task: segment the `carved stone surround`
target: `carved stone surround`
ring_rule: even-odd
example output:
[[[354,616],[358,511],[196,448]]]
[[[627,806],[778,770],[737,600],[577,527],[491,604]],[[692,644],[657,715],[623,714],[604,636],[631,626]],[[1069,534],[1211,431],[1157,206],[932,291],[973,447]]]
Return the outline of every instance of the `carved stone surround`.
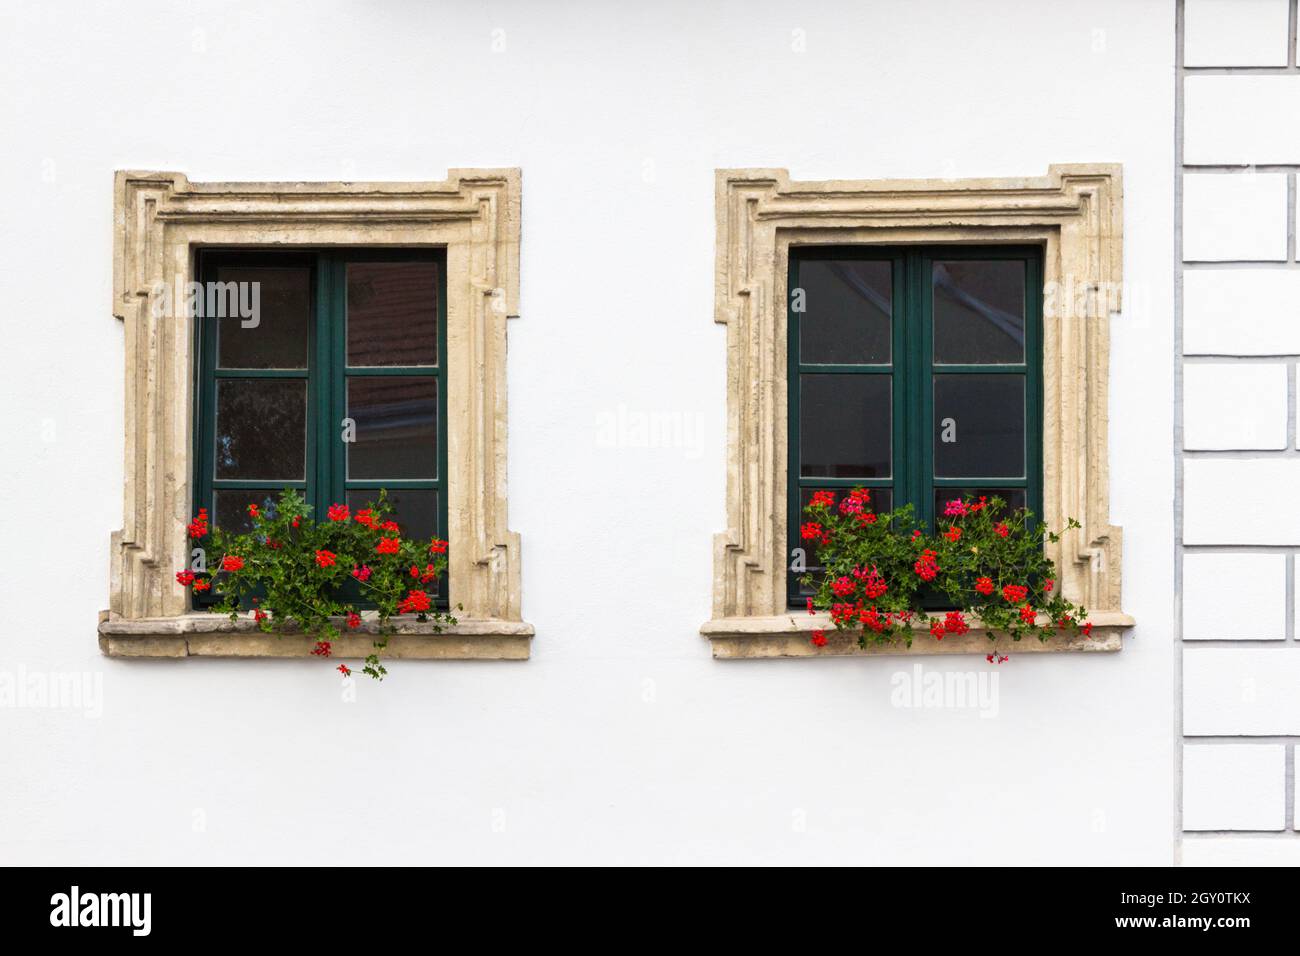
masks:
[[[194,250],[203,246],[237,247],[408,246],[445,247],[447,257],[449,590],[461,624],[440,637],[412,630],[393,642],[392,656],[527,658],[532,629],[520,619],[520,536],[508,530],[506,482],[506,319],[518,315],[521,181],[518,169],[450,170],[447,181],[419,183],[191,183],[178,172],[118,172],[115,185],[113,314],[124,322],[126,367],[124,524],[112,537],[111,605],[99,624],[101,648],[108,654],[131,656],[290,656],[309,653],[311,641],[263,635],[238,626],[223,632],[215,615],[193,615],[173,573],[188,564],[187,524],[191,507],[194,340],[191,322],[152,315],[150,295],[156,288],[174,289],[193,279]],[[340,648],[346,656],[368,652],[370,641],[358,639]]]
[[[1121,630],[1134,622],[1121,610],[1121,529],[1109,524],[1108,407],[1109,312],[1119,310],[1122,275],[1122,173],[1119,164],[1052,165],[1045,177],[1020,179],[792,182],[782,169],[717,170],[715,322],[727,325],[727,531],[715,537],[713,618],[702,627],[717,658],[896,653],[986,653],[990,650],[1119,650]],[[786,605],[787,450],[786,279],[790,246],[911,243],[1035,244],[1044,247],[1045,289],[1071,293],[1046,296],[1044,314],[1044,518],[1055,529],[1074,516],[1083,526],[1048,548],[1067,596],[1086,605],[1095,626],[1092,639],[990,643],[985,632],[937,642],[923,634],[909,651],[903,645],[859,650],[856,643],[839,638],[818,650],[807,640],[813,627],[831,628],[825,616],[790,612]],[[1090,308],[1078,309],[1074,291],[1091,289]]]

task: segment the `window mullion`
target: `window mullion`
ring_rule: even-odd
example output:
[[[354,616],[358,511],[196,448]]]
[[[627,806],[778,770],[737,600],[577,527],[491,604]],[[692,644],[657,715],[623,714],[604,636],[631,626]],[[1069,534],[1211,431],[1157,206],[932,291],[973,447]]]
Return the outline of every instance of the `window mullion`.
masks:
[[[331,257],[324,252],[316,256],[316,279],[317,297],[314,310],[312,328],[311,366],[309,376],[311,392],[310,408],[314,427],[311,431],[314,446],[311,450],[312,482],[308,497],[315,516],[318,520],[331,495],[329,465],[330,447],[328,427],[333,390],[330,320],[335,294]]]
[[[929,258],[919,250],[910,250],[908,254],[909,276],[908,288],[909,376],[909,418],[911,422],[909,453],[911,468],[909,498],[913,503],[918,521],[929,528],[932,522],[930,499],[932,481],[931,406],[929,357],[931,346],[928,300],[926,293],[926,266]]]
[[[1026,425],[1025,473],[1027,485],[1026,504],[1040,522],[1044,522],[1042,483],[1044,437],[1042,428],[1043,376],[1042,330],[1043,320],[1043,290],[1042,259],[1037,256],[1029,256],[1026,263],[1025,309]]]

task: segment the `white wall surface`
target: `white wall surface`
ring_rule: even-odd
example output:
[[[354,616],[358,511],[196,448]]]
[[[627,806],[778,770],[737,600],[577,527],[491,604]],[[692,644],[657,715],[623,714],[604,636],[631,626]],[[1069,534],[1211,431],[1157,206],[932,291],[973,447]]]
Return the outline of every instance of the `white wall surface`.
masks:
[[[5,192],[0,228],[6,363],[0,383],[0,668],[103,673],[103,713],[0,708],[0,862],[129,863],[409,862],[802,863],[1172,863],[1176,844],[1173,581],[1173,2],[1087,2],[495,3],[366,4],[32,3],[0,12],[0,164]],[[1043,175],[1050,162],[1124,163],[1126,311],[1112,327],[1111,518],[1124,528],[1124,606],[1139,622],[1118,655],[1016,655],[998,668],[998,712],[892,707],[890,680],[914,659],[715,662],[697,628],[710,614],[711,536],[724,526],[724,328],[712,322],[714,167],[786,166],[797,179]],[[523,170],[522,317],[510,324],[510,526],[523,534],[524,616],[538,628],[529,663],[395,662],[390,679],[342,704],[337,678],[323,661],[110,661],[96,649],[96,613],[107,604],[108,534],[122,525],[122,329],[110,313],[112,170],[182,170],[194,180],[438,179],[451,166],[520,166]],[[617,414],[671,414],[686,427],[674,448],[638,448],[602,437],[601,422]],[[989,672],[984,659],[922,658],[936,672]]]

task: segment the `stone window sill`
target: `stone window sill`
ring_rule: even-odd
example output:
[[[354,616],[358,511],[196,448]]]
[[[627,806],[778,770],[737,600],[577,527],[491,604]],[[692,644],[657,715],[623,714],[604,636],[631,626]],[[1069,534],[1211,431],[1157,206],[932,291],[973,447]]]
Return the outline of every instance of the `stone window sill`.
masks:
[[[923,626],[915,626],[916,635],[910,647],[903,643],[859,647],[854,637],[836,632],[827,614],[792,613],[778,616],[718,618],[704,623],[700,632],[710,639],[715,659],[737,659],[845,656],[924,656],[959,654],[1073,652],[1081,653],[1114,652],[1120,651],[1122,631],[1135,625],[1134,619],[1121,612],[1106,612],[1090,615],[1094,625],[1091,638],[1080,635],[1055,637],[1045,642],[1029,636],[1017,642],[1003,635],[990,641],[987,630],[975,624],[967,634],[935,640]],[[809,640],[814,630],[824,630],[828,644],[818,649]]]
[[[316,641],[301,634],[267,634],[258,630],[250,617],[241,616],[236,622],[217,614],[194,613],[173,617],[124,619],[102,611],[98,628],[100,649],[105,656],[173,658],[194,657],[255,658],[310,656]],[[534,630],[532,624],[499,620],[462,618],[456,625],[435,634],[433,625],[411,620],[394,620],[383,657],[394,659],[489,660],[528,660]],[[379,631],[376,622],[367,620],[359,629],[332,642],[333,657],[345,660],[361,659],[373,651],[373,642]]]

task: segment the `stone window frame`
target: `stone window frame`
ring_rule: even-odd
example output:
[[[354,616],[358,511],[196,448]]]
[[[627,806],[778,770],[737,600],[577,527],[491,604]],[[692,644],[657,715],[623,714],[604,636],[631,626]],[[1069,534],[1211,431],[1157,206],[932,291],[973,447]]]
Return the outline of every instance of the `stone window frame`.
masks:
[[[1122,283],[1122,166],[1118,164],[1052,164],[1045,177],[929,180],[791,181],[785,169],[717,169],[715,321],[727,326],[727,530],[714,538],[713,617],[700,628],[717,658],[807,657],[844,655],[983,653],[990,651],[1118,651],[1122,631],[1135,623],[1121,608],[1122,532],[1109,521],[1108,398],[1110,312],[1119,312]],[[812,647],[808,636],[817,627],[834,634],[826,615],[797,612],[786,608],[787,500],[787,270],[791,245],[933,245],[942,243],[1036,245],[1044,249],[1044,304],[1043,511],[1051,528],[1074,516],[1083,525],[1047,547],[1067,596],[1086,605],[1094,628],[1091,637],[989,642],[987,631],[977,626],[964,636],[860,649],[852,639],[834,637],[825,648]]]
[[[315,642],[303,635],[263,635],[250,621],[190,610],[187,592],[173,580],[176,571],[189,565],[186,529],[191,506],[194,351],[193,322],[154,315],[151,297],[195,279],[195,251],[201,247],[441,247],[446,249],[448,374],[448,480],[449,596],[460,623],[438,635],[419,622],[398,620],[384,655],[395,658],[527,659],[534,628],[521,618],[520,537],[507,526],[506,325],[519,311],[521,176],[519,169],[451,169],[445,182],[191,183],[182,173],[119,171],[115,177],[113,314],[125,324],[125,455],[123,528],[111,536],[110,608],[99,616],[99,644],[105,655],[133,657],[292,657],[309,655]],[[372,647],[374,624],[365,633],[343,636],[334,643],[335,655],[362,658]]]

